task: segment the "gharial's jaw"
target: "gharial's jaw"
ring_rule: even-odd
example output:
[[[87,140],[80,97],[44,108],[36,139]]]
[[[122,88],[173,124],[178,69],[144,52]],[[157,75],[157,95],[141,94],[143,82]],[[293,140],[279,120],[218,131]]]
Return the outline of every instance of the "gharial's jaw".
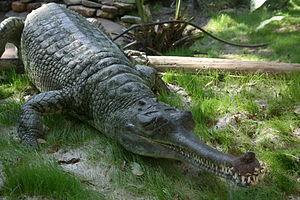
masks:
[[[219,176],[223,177],[236,183],[243,186],[256,185],[263,177],[265,173],[265,166],[260,163],[256,158],[254,152],[247,152],[240,156],[236,156],[228,154],[223,153],[214,148],[211,147],[202,142],[191,132],[180,132],[172,134],[171,138],[170,138],[173,144],[167,146],[172,149],[182,156],[184,160],[196,166],[211,172]]]
[[[182,147],[170,144],[160,144],[176,152],[181,156],[181,160],[188,162],[195,166],[210,172],[218,176],[222,177],[235,183],[241,186],[252,186],[257,184],[261,180],[262,180],[266,172],[266,168],[263,163],[258,163],[256,167],[247,171],[245,169],[244,173],[239,172],[236,170],[239,165],[233,164],[242,157],[247,156],[254,153],[248,152],[242,156],[230,162],[225,162],[221,163],[213,161],[208,157],[205,157],[187,149],[187,148]]]
[[[198,140],[193,136],[189,139],[185,138],[183,143],[179,140],[173,143],[171,138],[167,143],[156,139],[152,139],[139,135],[131,134],[127,134],[122,138],[126,141],[121,142],[126,149],[135,153],[142,155],[160,158],[167,158],[179,160],[190,163],[198,168],[203,169],[233,182],[241,186],[250,186],[255,185],[262,179],[266,171],[266,167],[259,163],[253,152],[248,152],[241,156],[237,157],[217,151],[216,149],[212,148]]]

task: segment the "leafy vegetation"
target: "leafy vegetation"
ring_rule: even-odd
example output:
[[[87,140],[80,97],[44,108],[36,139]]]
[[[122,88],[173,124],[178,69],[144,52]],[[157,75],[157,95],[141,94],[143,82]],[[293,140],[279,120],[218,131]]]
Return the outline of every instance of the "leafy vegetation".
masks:
[[[6,165],[4,169],[7,178],[4,191],[4,195],[9,195],[12,199],[21,195],[32,195],[45,197],[57,199],[79,199],[77,200],[86,199],[100,199],[104,198],[92,190],[88,190],[84,188],[78,178],[63,171],[56,165],[48,161],[38,161],[31,159],[33,160],[27,160],[23,162],[15,164],[17,166],[11,166]]]
[[[206,52],[208,57],[214,57],[231,58],[251,60],[264,60],[271,61],[269,60],[300,63],[300,50],[296,47],[299,45],[300,37],[299,32],[300,14],[300,10],[296,5],[289,10],[281,10],[269,11],[265,8],[261,8],[251,13],[246,10],[242,11],[238,10],[226,10],[216,15],[212,16],[205,28],[211,32],[224,39],[240,43],[248,43],[252,44],[257,43],[270,43],[266,48],[252,49],[245,49],[237,48],[222,44],[207,37],[201,40],[199,40],[190,48],[196,52]],[[281,20],[275,21],[275,20],[264,26],[263,28],[259,29],[260,24],[275,16],[282,16]]]

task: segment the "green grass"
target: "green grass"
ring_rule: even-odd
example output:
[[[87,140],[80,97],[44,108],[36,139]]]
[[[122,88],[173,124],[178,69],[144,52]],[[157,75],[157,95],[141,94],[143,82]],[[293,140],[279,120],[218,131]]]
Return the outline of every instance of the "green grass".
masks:
[[[6,178],[4,187],[0,191],[0,196],[4,195],[10,199],[15,199],[25,195],[30,196],[38,196],[57,199],[103,199],[102,195],[87,188],[87,185],[83,184],[78,177],[63,171],[59,165],[53,160],[44,155],[40,152],[36,152],[31,149],[28,149],[5,135],[1,135],[0,144],[0,154],[1,162],[3,162],[4,167],[3,171]]]
[[[260,9],[252,13],[247,10],[240,11],[240,9],[222,13],[214,14],[205,27],[205,29],[222,38],[232,42],[253,44],[256,43],[268,43],[269,45],[263,48],[251,49],[234,47],[223,44],[208,37],[199,40],[193,44],[191,48],[185,51],[181,50],[186,54],[192,51],[206,53],[207,55],[200,54],[198,56],[231,58],[249,60],[261,60],[300,63],[300,50],[298,47],[300,44],[299,26],[300,20],[300,9],[287,10],[281,11],[269,11],[261,7]],[[262,29],[256,30],[260,23],[274,16],[284,16],[283,20],[271,22]],[[176,55],[176,51],[168,53],[170,55]]]
[[[57,166],[52,163],[41,163],[35,164],[26,162],[26,164],[19,164],[18,166],[11,168],[11,166],[5,166],[4,171],[8,177],[5,185],[4,194],[13,197],[24,194],[38,196],[44,196],[59,199],[99,199],[94,192],[84,189],[79,179],[63,171]]]
[[[104,159],[116,167],[112,181],[117,187],[121,187],[138,194],[154,196],[158,199],[222,199],[226,198],[231,199],[285,199],[288,195],[300,195],[300,184],[296,181],[300,174],[298,157],[300,141],[291,134],[293,130],[300,126],[300,116],[293,114],[294,106],[299,105],[299,97],[292,92],[299,82],[299,74],[278,75],[260,74],[236,74],[220,72],[210,72],[199,75],[193,75],[181,73],[169,72],[164,75],[165,81],[183,86],[192,98],[191,110],[197,125],[195,131],[197,135],[208,143],[226,152],[238,154],[251,150],[255,152],[259,158],[267,164],[269,171],[264,181],[258,186],[251,188],[242,188],[233,186],[208,173],[193,174],[193,169],[185,174],[183,166],[174,161],[148,158],[131,154],[121,147],[114,141],[102,139],[94,146],[105,147],[105,154],[93,149],[90,153],[90,159],[94,162],[98,162]],[[217,131],[213,127],[219,117],[226,115],[227,113],[247,113],[246,119],[240,120],[236,127],[230,126],[223,130]],[[179,108],[183,105],[182,100],[179,96],[173,94],[160,96],[160,100]],[[144,173],[142,177],[132,174],[130,165],[133,161],[139,163]],[[261,110],[254,101],[258,99],[267,100],[268,106],[266,110]],[[274,107],[270,104],[283,107],[283,111],[274,113]],[[272,142],[270,138],[264,139],[266,132],[276,141]],[[283,106],[282,99],[286,99]],[[275,92],[281,95],[274,94]]]
[[[270,172],[266,178],[265,182],[261,185],[244,193],[244,189],[240,188],[234,192],[232,198],[249,199],[253,198],[258,199],[281,199],[292,194],[300,194],[300,184],[296,181],[300,174],[300,166],[299,159],[300,151],[299,147],[300,143],[299,139],[292,135],[293,130],[300,127],[300,116],[293,113],[296,106],[298,106],[300,101],[299,95],[294,91],[297,87],[299,91],[300,73],[282,75],[254,74],[242,74],[220,73],[221,77],[217,76],[216,72],[198,75],[190,75],[172,72],[166,74],[164,77],[166,81],[178,84],[185,88],[192,97],[193,103],[191,108],[194,118],[197,123],[195,131],[205,141],[230,153],[239,154],[248,150],[254,151],[269,167]],[[225,129],[220,131],[214,130],[213,126],[220,116],[224,116],[227,113],[246,113],[247,118],[239,121],[236,126],[229,126]],[[264,99],[267,103],[267,110],[261,110],[254,100]]]
[[[104,162],[114,167],[114,172],[111,178],[112,187],[120,188],[133,193],[137,196],[153,196],[159,199],[223,199],[224,197],[232,199],[283,199],[291,195],[300,195],[300,187],[297,179],[300,175],[297,157],[300,152],[298,147],[300,143],[291,133],[300,126],[300,116],[293,113],[295,106],[299,105],[300,99],[298,93],[300,78],[299,74],[275,75],[253,73],[249,74],[227,73],[214,71],[195,75],[171,72],[164,74],[165,81],[182,86],[192,98],[191,110],[197,124],[194,132],[209,144],[225,152],[239,154],[249,150],[256,152],[258,157],[267,164],[269,171],[264,181],[258,186],[251,188],[244,188],[236,187],[208,173],[200,172],[190,169],[185,173],[186,166],[170,160],[146,158],[129,153],[118,144],[102,135],[98,136],[97,131],[68,116],[57,115],[46,117],[44,121],[49,130],[45,138],[47,143],[42,145],[41,150],[36,153],[26,149],[10,137],[7,130],[16,125],[22,102],[12,99],[0,105],[1,114],[0,121],[1,126],[0,133],[5,136],[0,139],[0,156],[6,166],[5,173],[10,175],[1,194],[13,198],[25,195],[36,195],[61,199],[77,199],[78,192],[88,198],[91,192],[88,186],[80,182],[78,178],[73,175],[66,173],[50,159],[41,157],[45,153],[57,146],[61,149],[75,148],[86,145],[89,141],[93,141],[93,146],[89,147],[88,153],[90,162],[95,163]],[[236,126],[229,126],[223,130],[215,130],[214,126],[219,118],[227,114],[240,113],[247,113],[246,118],[239,121]],[[183,107],[182,99],[178,94],[161,95],[159,99],[179,108]],[[131,162],[139,162],[144,174],[136,177],[131,171]],[[263,100],[267,102],[267,108],[263,110],[256,104],[254,100]],[[59,180],[62,184],[57,189],[55,180]],[[66,189],[65,185],[72,185]],[[54,178],[49,178],[48,173]],[[24,84],[23,88],[29,86]],[[19,94],[17,92],[11,96]]]
[[[28,77],[24,75],[18,75],[15,71],[11,70],[13,71],[1,71],[0,74],[0,100],[12,96],[15,98],[19,98],[24,96],[25,95],[31,90],[30,85],[30,83]]]

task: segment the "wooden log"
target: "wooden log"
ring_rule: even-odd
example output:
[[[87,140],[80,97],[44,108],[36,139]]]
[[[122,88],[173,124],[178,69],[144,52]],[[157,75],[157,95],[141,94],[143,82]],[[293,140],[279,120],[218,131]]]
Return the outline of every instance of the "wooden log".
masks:
[[[162,72],[169,70],[181,70],[191,72],[195,72],[205,70],[218,69],[216,70],[233,71],[258,72],[285,73],[284,72],[300,71],[300,64],[286,63],[269,62],[259,61],[243,61],[227,59],[205,58],[188,57],[166,56],[148,56],[149,61],[151,66]],[[14,69],[19,72],[23,72],[23,66],[22,62],[18,59],[11,58],[9,59],[0,59],[0,70]]]
[[[228,71],[235,71],[258,72],[264,72],[279,73],[296,71],[300,71],[300,64],[284,63],[273,62],[257,61],[244,61],[228,59],[206,58],[189,57],[167,56],[148,56],[149,61],[151,65],[160,71],[175,70],[180,70],[194,72],[203,70],[207,70],[214,69]]]

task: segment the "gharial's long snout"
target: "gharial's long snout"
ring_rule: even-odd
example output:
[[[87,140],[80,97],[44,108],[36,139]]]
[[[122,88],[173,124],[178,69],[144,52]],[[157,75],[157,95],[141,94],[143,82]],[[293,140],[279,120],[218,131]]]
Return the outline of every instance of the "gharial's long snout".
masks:
[[[191,132],[187,133],[181,132],[176,132],[170,139],[171,143],[165,145],[166,147],[171,149],[177,153],[181,160],[188,162],[197,167],[204,169],[217,175],[233,181],[240,185],[245,186],[254,185],[258,183],[263,177],[265,173],[265,168],[256,158],[254,152],[247,152],[241,156],[235,156],[228,154],[223,153],[209,146],[201,141]]]

